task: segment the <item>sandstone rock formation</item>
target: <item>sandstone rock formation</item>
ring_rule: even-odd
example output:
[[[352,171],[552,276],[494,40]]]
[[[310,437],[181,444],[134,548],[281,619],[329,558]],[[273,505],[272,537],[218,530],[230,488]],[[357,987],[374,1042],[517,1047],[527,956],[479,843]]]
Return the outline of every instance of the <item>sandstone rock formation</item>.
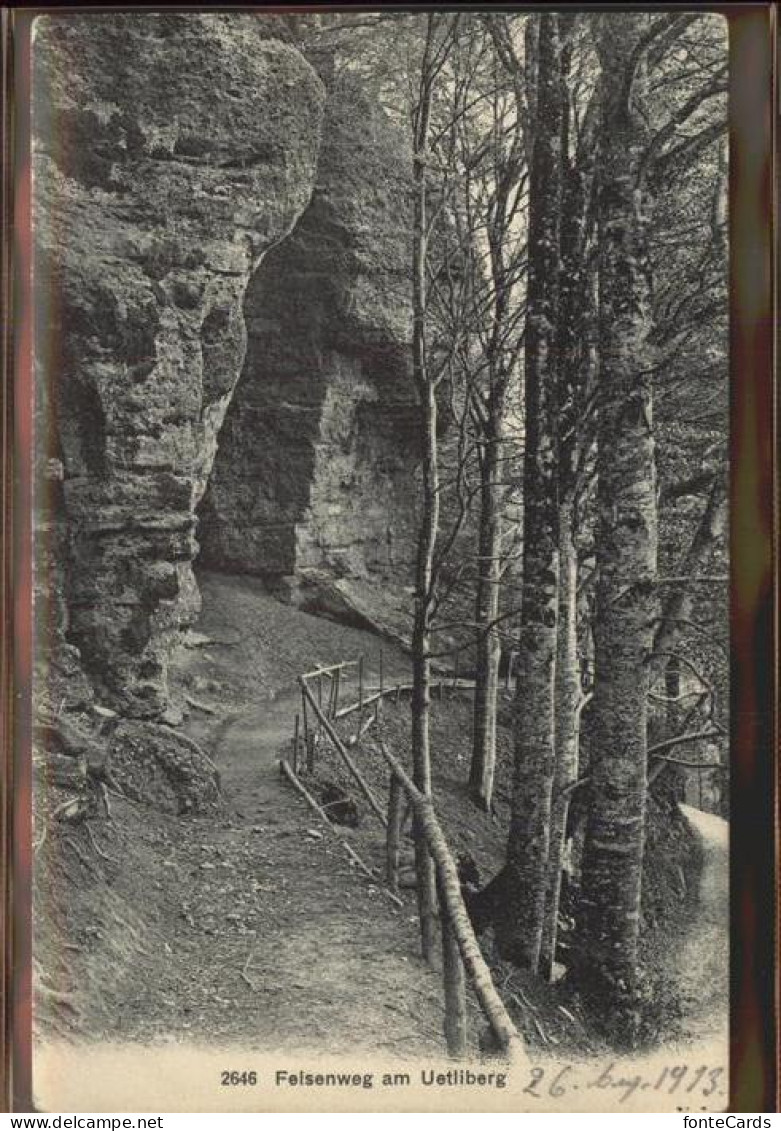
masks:
[[[409,579],[413,552],[419,435],[410,367],[411,309],[410,298],[409,159],[402,136],[354,78],[343,76],[329,89],[316,187],[310,204],[290,237],[269,253],[249,286],[245,302],[249,346],[241,379],[228,410],[198,532],[204,564],[293,583],[320,576],[402,583]]]
[[[175,632],[198,605],[192,573],[194,516],[209,474],[222,421],[243,363],[246,339],[242,307],[245,289],[265,253],[288,233],[310,200],[320,140],[324,90],[314,71],[294,48],[278,39],[280,20],[247,13],[66,13],[38,16],[33,33],[34,209],[39,451],[62,468],[52,491],[41,483],[38,501],[42,530],[65,532],[65,577],[49,573],[49,588],[65,585],[65,605],[56,606],[91,675],[126,713],[153,717],[166,706],[166,661]]]

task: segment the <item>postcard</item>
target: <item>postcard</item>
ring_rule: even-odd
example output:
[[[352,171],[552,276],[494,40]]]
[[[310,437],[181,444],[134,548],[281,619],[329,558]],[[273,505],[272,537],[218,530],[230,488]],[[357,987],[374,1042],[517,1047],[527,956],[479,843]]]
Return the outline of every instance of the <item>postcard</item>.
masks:
[[[29,829],[29,864],[18,863],[19,912],[29,871],[32,920],[18,929],[17,1022],[30,1009],[29,1109],[46,1112],[353,1111],[724,1111],[737,1092],[730,1066],[730,1003],[748,1002],[735,971],[735,871],[748,776],[734,661],[743,639],[729,610],[752,529],[752,484],[729,430],[753,370],[734,368],[747,306],[766,276],[735,260],[752,238],[742,226],[750,187],[734,79],[758,66],[730,17],[705,10],[518,7],[496,9],[52,10],[18,17],[16,95],[28,108],[29,208],[22,205],[20,344],[16,410],[29,442],[29,602],[16,590],[17,614],[30,629],[30,689],[17,718],[17,833]]]

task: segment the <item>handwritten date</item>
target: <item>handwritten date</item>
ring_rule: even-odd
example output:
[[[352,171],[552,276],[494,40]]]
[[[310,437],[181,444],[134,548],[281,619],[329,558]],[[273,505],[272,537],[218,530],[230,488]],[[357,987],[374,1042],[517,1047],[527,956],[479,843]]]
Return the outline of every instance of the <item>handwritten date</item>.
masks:
[[[675,1065],[665,1067],[653,1074],[623,1071],[616,1062],[612,1062],[599,1073],[584,1081],[577,1081],[574,1066],[567,1065],[555,1071],[537,1066],[530,1070],[529,1081],[523,1089],[523,1093],[538,1099],[549,1098],[559,1099],[575,1090],[598,1090],[611,1092],[620,1103],[624,1104],[637,1092],[655,1092],[665,1096],[679,1093],[692,1099],[712,1097],[723,1083],[724,1069],[719,1067]]]

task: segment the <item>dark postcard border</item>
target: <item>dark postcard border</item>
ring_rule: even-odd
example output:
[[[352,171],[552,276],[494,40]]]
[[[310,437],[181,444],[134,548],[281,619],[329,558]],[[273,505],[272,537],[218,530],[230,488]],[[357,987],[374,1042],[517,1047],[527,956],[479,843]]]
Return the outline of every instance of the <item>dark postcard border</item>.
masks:
[[[773,55],[777,33],[775,8],[753,6],[730,16],[731,253],[730,258],[731,352],[731,487],[730,502],[731,584],[731,722],[732,764],[731,865],[731,1107],[745,1111],[778,1111],[777,772],[777,659],[778,627],[773,568],[778,549],[774,510],[774,482],[777,475],[774,381],[775,330],[774,215],[773,135],[778,124]]]
[[[775,67],[776,5],[648,4],[644,8],[720,11],[730,22],[731,410],[731,724],[732,728],[731,821],[731,1111],[778,1111],[778,900],[777,661],[779,637],[777,571],[778,544],[775,453],[778,440],[774,379],[776,296],[774,138],[778,122]],[[3,554],[3,633],[0,693],[5,721],[13,718],[13,730],[0,731],[3,742],[3,809],[4,907],[8,912],[3,968],[6,1009],[3,1058],[6,1110],[31,1111],[31,1042],[30,886],[32,843],[30,813],[29,712],[32,659],[30,520],[32,433],[32,360],[30,327],[29,34],[33,15],[56,6],[4,13],[5,128],[12,134],[4,154],[14,165],[4,170],[4,192],[12,195],[4,213],[4,226],[13,225],[13,248],[3,267],[11,266],[14,289],[6,279],[3,295],[12,300],[14,334],[4,353],[3,533],[13,535]],[[297,10],[394,7],[406,5],[300,5]],[[130,5],[104,5],[102,10],[133,10]],[[594,4],[604,10],[627,6]]]
[[[13,328],[6,359],[5,390],[5,525],[12,542],[6,549],[3,566],[10,583],[12,602],[4,611],[4,659],[8,676],[2,693],[7,696],[3,711],[10,743],[4,753],[6,826],[11,838],[6,864],[11,877],[5,896],[7,910],[5,948],[8,963],[4,991],[9,1026],[4,1049],[10,1110],[32,1110],[32,972],[31,949],[32,807],[31,722],[32,660],[32,485],[34,393],[32,339],[32,217],[29,114],[30,98],[29,46],[31,17],[12,14],[8,99],[6,106],[7,152],[13,164],[3,172],[10,184],[10,277],[6,282],[8,321]]]

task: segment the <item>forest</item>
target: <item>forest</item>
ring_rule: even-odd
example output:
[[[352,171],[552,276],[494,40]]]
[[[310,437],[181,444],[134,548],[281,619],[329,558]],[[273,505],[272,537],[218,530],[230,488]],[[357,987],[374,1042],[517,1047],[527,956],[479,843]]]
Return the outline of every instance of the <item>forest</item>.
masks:
[[[342,1022],[323,1004],[322,1040],[352,1044],[382,1030],[388,1016],[350,998],[349,981],[389,996],[394,980],[417,1027],[413,973],[385,952],[402,938],[423,958],[414,979],[444,971],[446,1049],[458,1057],[474,1044],[463,971],[499,1044],[630,1050],[665,1041],[693,1001],[677,1000],[660,953],[689,934],[713,935],[702,969],[725,996],[713,1009],[726,1019],[726,833],[729,810],[728,440],[729,402],[727,22],[712,13],[442,10],[304,13],[249,15],[119,15],[109,24],[73,16],[66,37],[39,35],[40,92],[37,265],[60,353],[43,345],[38,412],[38,679],[36,694],[37,980],[43,1029],[155,1040],[169,1023],[181,1035],[304,1041],[306,995],[335,979],[348,994]],[[713,924],[696,908],[716,850],[720,860]],[[45,143],[59,120],[63,144]],[[73,953],[60,964],[62,931]]]
[[[515,662],[512,798],[505,867],[492,882],[490,913],[502,957],[548,977],[554,961],[565,843],[574,836],[579,859],[573,977],[630,1042],[644,992],[638,953],[646,797],[650,788],[683,788],[677,769],[708,768],[715,809],[726,815],[727,712],[727,176],[725,27],[718,19],[687,14],[589,16],[548,12],[530,15],[431,14],[427,17],[296,17],[296,34],[330,52],[335,66],[359,70],[408,130],[412,158],[413,370],[422,415],[423,451],[415,575],[411,752],[416,787],[431,792],[430,725],[432,667],[453,653],[448,635],[470,642],[475,684],[468,789],[475,805],[491,810],[501,664]],[[425,844],[415,855],[423,953],[433,950],[434,873]]]

